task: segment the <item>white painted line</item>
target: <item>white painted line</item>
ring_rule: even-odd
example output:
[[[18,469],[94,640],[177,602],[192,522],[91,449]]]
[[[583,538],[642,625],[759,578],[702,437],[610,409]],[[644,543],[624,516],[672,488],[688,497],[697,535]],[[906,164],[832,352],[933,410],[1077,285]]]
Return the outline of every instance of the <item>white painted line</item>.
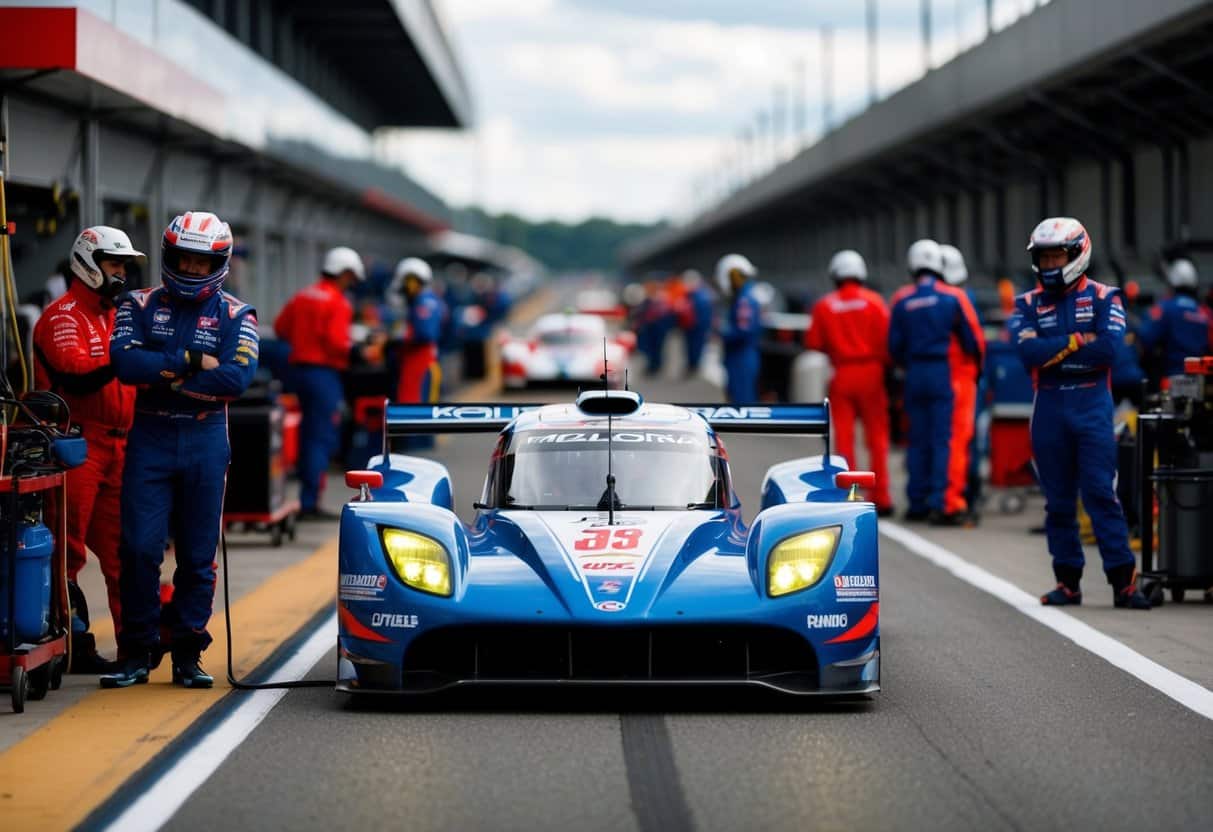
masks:
[[[288,691],[280,689],[249,692],[239,706],[183,755],[128,807],[105,828],[125,832],[153,832],[161,828],[189,798],[219,767],[224,761],[252,732]],[[305,676],[336,643],[336,613],[323,622],[273,677],[271,681],[297,680]]]
[[[1042,606],[1038,598],[917,534],[894,523],[880,520],[879,531],[911,552],[950,572],[959,579],[993,596],[1118,668],[1135,677],[1203,717],[1213,720],[1213,692],[1206,688],[1168,669],[1056,607]],[[1140,612],[1128,612],[1127,615],[1145,615]]]

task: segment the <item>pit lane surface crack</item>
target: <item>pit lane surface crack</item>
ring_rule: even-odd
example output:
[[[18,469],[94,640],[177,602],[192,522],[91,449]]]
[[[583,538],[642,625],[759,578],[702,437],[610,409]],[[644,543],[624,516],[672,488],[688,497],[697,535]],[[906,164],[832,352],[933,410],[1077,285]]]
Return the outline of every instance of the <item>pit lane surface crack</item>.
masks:
[[[664,716],[651,714],[621,714],[620,720],[625,767],[633,811],[641,832],[674,832],[694,829],[691,811],[681,784],[674,757],[673,746]]]
[[[920,735],[929,748],[937,754],[973,792],[1003,823],[1007,829],[1022,832],[1024,826],[1020,823],[1000,805],[995,795],[988,790],[969,772],[965,766],[956,761],[940,743],[936,741],[912,714],[907,714],[908,721]],[[993,761],[987,758],[983,761],[992,771],[995,767]]]

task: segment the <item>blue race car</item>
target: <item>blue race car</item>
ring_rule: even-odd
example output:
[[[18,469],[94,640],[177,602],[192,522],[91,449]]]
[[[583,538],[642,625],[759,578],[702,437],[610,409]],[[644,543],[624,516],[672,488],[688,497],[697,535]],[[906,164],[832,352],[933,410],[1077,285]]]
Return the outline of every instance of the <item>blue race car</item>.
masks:
[[[385,418],[385,454],[371,460],[371,470],[347,473],[347,482],[361,493],[344,508],[339,528],[339,690],[352,693],[422,693],[469,685],[750,685],[796,694],[865,695],[879,691],[878,557],[875,507],[858,499],[857,487],[871,485],[871,473],[846,471],[844,458],[828,455],[829,405],[722,406],[649,404],[634,392],[598,390],[581,394],[575,403],[544,405],[388,405]],[[434,460],[389,453],[392,440],[408,433],[499,432],[480,502],[470,526],[455,516],[449,472]],[[732,485],[722,432],[823,434],[827,453],[772,466],[763,484],[762,509],[747,528]]]

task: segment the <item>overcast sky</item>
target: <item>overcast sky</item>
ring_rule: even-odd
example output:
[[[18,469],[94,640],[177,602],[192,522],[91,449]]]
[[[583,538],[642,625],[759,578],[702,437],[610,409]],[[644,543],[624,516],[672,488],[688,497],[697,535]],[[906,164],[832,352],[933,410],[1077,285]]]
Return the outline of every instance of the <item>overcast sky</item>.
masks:
[[[380,138],[380,153],[455,205],[480,204],[493,211],[513,210],[533,219],[579,220],[592,215],[646,222],[685,214],[726,178],[719,171],[737,171],[740,136],[773,109],[778,84],[786,90],[783,154],[794,151],[797,101],[804,111],[804,142],[822,129],[821,24],[833,25],[835,121],[862,108],[868,92],[863,0],[434,0],[457,52],[475,100],[478,123],[473,131],[395,131]],[[921,74],[920,0],[878,0],[880,32],[878,87],[884,96]],[[933,64],[938,65],[980,38],[984,30],[984,0],[932,0]],[[1037,0],[996,0],[996,27],[1033,8]],[[797,63],[804,64],[805,84],[798,83]]]

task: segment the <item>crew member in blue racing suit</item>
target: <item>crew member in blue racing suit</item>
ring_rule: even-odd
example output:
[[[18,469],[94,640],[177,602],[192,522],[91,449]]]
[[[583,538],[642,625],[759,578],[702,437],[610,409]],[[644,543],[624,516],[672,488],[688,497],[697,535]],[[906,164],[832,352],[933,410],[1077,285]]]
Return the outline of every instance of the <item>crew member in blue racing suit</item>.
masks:
[[[120,382],[138,385],[134,424],[128,436],[121,511],[120,576],[122,619],[119,648],[123,659],[117,672],[101,677],[101,687],[125,687],[147,681],[150,668],[159,661],[161,620],[160,573],[166,542],[171,535],[175,544],[173,612],[163,623],[171,632],[173,681],[186,687],[209,688],[214,680],[200,668],[200,654],[212,641],[206,628],[212,612],[216,555],[230,452],[226,405],[243,394],[256,370],[259,346],[255,309],[220,290],[229,269],[233,243],[230,227],[213,214],[195,211],[174,218],[162,239],[162,286],[130,292],[119,301],[110,347],[111,363]]]
[[[1135,558],[1129,547],[1125,516],[1114,489],[1117,456],[1109,373],[1125,330],[1125,313],[1118,290],[1088,279],[1085,273],[1091,257],[1091,241],[1084,227],[1074,218],[1055,218],[1043,220],[1032,233],[1028,247],[1040,287],[1019,297],[1008,327],[1024,365],[1035,377],[1036,395],[1031,426],[1031,440],[1038,476],[1046,497],[1046,534],[1058,586],[1041,597],[1042,605],[1075,605],[1081,603],[1080,581],[1085,564],[1076,518],[1076,500],[1079,493],[1089,514],[1116,608],[1149,609],[1150,603],[1136,586]]]
[[[685,287],[684,308],[682,315],[686,346],[686,370],[688,377],[698,374],[704,350],[711,330],[714,304],[711,290],[705,284],[701,275],[696,270],[690,270],[682,274],[682,281]]]
[[[1174,295],[1151,308],[1140,327],[1140,343],[1147,352],[1159,348],[1163,353],[1163,378],[1184,373],[1184,358],[1209,355],[1213,350],[1213,318],[1206,306],[1199,302],[1197,272],[1191,261],[1181,258],[1170,264],[1167,276]]]
[[[976,384],[984,358],[985,341],[974,310],[965,293],[943,280],[944,257],[937,242],[925,238],[912,244],[907,254],[908,271],[914,282],[893,294],[888,335],[889,355],[896,364],[905,367],[905,405],[909,421],[907,496],[910,504],[904,516],[907,521],[927,520],[940,525],[964,525],[968,520],[968,504],[965,498],[968,467],[967,454],[974,423]]]
[[[728,254],[719,261],[716,268],[716,281],[723,297],[732,297],[727,315],[720,331],[724,351],[723,362],[726,375],[726,393],[729,403],[748,403],[758,400],[758,378],[761,364],[760,345],[761,334],[760,305],[752,289],[758,271],[747,258],[739,254]]]

